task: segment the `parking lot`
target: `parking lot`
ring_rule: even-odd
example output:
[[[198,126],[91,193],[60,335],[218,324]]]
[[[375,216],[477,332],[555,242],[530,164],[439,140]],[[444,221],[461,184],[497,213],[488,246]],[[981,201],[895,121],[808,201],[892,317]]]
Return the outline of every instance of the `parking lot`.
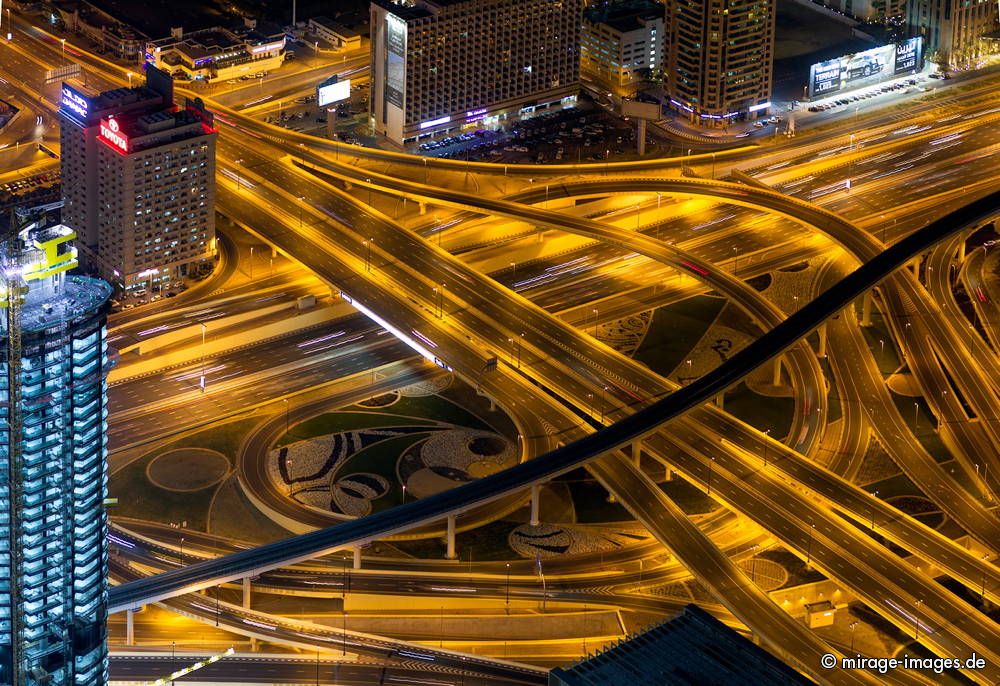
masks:
[[[925,79],[922,75],[890,84],[879,86],[872,86],[858,92],[836,98],[815,103],[807,108],[809,112],[822,112],[836,109],[893,92],[903,91],[907,94],[916,90],[923,91],[928,90],[920,85]],[[931,78],[942,78],[935,74],[930,74]]]
[[[510,122],[497,129],[478,129],[423,142],[412,147],[411,151],[422,155],[454,159],[503,163],[574,163],[635,156],[635,132],[632,124],[586,102],[582,106],[544,112]]]

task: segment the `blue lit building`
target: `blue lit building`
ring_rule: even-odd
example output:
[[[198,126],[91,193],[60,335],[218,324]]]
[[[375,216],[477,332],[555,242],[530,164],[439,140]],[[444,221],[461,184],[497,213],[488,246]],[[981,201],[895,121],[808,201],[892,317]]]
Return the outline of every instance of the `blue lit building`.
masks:
[[[109,364],[106,336],[106,307],[112,288],[101,280],[67,274],[76,264],[76,251],[68,244],[76,235],[64,225],[44,229],[30,228],[20,233],[14,248],[0,248],[5,280],[0,286],[2,348],[0,378],[4,396],[0,405],[0,518],[0,683],[21,686],[102,686],[108,682],[106,635],[107,576],[106,515],[103,502],[107,491],[107,429],[106,376]]]

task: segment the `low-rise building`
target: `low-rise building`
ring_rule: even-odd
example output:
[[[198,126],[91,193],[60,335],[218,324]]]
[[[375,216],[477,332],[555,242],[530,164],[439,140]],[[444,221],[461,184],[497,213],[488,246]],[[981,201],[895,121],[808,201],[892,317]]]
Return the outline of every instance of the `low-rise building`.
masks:
[[[145,47],[144,62],[170,73],[175,79],[190,80],[200,80],[211,82],[253,75],[277,69],[283,63],[285,56],[285,33],[279,30],[258,29],[255,21],[247,20],[244,26],[233,29],[222,27],[213,27],[186,33],[182,28],[172,29],[170,37],[148,42]]]
[[[82,35],[97,45],[101,51],[123,61],[138,62],[141,58],[144,45],[148,38],[140,32],[83,0],[63,0],[53,4],[67,30]]]
[[[584,12],[581,34],[580,58],[581,79],[586,85],[588,81],[600,89],[622,96],[634,95],[639,85],[650,72],[661,69],[664,55],[664,9],[662,4],[653,0],[628,0],[606,5],[595,5]]]
[[[325,16],[319,16],[309,19],[307,26],[308,32],[337,49],[354,50],[361,48],[361,37],[358,32],[335,21]]]

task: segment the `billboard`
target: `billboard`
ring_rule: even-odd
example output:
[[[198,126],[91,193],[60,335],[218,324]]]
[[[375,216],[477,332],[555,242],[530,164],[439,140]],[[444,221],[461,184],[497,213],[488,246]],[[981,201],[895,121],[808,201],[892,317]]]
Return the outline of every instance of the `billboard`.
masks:
[[[334,76],[319,84],[317,88],[317,102],[319,107],[321,107],[348,99],[350,95],[350,79],[340,81],[335,74]]]
[[[810,67],[809,90],[810,97],[824,96],[847,89],[871,84],[889,78],[921,69],[923,65],[922,38],[916,37],[898,43],[886,45],[815,64]]]
[[[403,109],[403,97],[405,81],[405,63],[407,32],[406,22],[393,14],[386,14],[386,32],[385,91],[384,96],[386,101],[400,109]]]
[[[89,115],[91,107],[91,98],[87,95],[79,91],[68,84],[63,82],[61,92],[60,107],[63,112],[72,113],[85,120]]]

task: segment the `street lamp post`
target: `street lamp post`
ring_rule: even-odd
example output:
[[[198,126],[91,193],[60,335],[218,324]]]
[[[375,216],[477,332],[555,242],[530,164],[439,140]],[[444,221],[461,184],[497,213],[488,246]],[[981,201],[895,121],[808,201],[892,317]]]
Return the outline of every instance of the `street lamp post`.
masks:
[[[923,599],[917,599],[915,605],[915,615],[914,619],[915,633],[915,640],[919,640],[920,611],[920,607],[923,602]]]
[[[595,316],[594,321],[594,336],[596,339],[597,335],[598,323],[599,312],[598,308],[593,308],[593,312]]]
[[[510,612],[510,564],[509,561],[506,565],[506,598],[505,602],[506,606],[506,612],[509,616]]]
[[[739,255],[737,246],[734,246],[733,250],[735,254],[733,273],[735,277],[738,273],[738,257]]]
[[[767,463],[767,449],[768,443],[767,439],[771,430],[770,427],[764,431],[765,439],[763,442],[763,464],[766,469]]]
[[[809,531],[809,539],[807,549],[807,559],[806,566],[808,567],[811,562],[811,549],[814,533],[815,525],[811,523]]]
[[[285,430],[286,438],[289,430],[289,399],[287,398],[283,398],[285,419]]]
[[[201,362],[200,383],[200,387],[203,394],[206,390],[205,361],[205,349],[207,326],[204,322],[200,322],[202,338],[201,345]]]
[[[855,630],[857,626],[858,622],[852,622],[848,625],[851,630],[851,639],[850,650],[853,654],[855,643]]]
[[[298,199],[299,203],[298,210],[299,226],[300,231],[303,226],[303,217],[302,204],[306,198],[300,196]]]

